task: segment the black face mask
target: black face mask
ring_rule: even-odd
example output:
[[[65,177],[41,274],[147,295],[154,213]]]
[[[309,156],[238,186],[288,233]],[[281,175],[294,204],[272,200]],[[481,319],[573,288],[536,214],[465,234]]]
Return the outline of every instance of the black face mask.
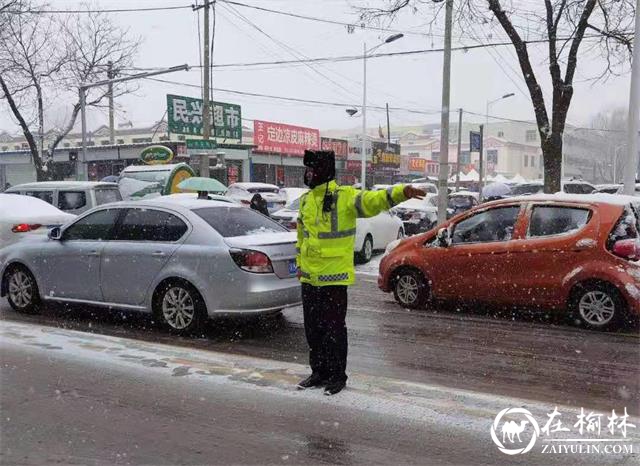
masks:
[[[335,155],[331,152],[327,152],[319,151],[315,152],[311,151],[305,151],[304,165],[307,167],[305,172],[304,183],[311,189],[335,179]]]

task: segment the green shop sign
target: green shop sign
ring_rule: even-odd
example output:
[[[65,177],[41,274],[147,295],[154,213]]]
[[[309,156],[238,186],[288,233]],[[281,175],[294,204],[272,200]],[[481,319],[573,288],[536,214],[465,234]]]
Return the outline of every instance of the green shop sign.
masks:
[[[215,140],[190,139],[186,139],[185,144],[186,142],[186,148],[190,150],[204,150],[202,151],[210,150],[214,150],[217,148],[217,144]]]
[[[167,164],[172,160],[174,156],[173,151],[169,148],[165,146],[159,145],[154,145],[146,148],[142,151],[140,155],[140,159],[146,164],[150,165]]]
[[[168,127],[170,133],[201,136],[203,130],[202,126],[203,118],[203,100],[184,96],[167,95],[167,105]],[[211,113],[211,137],[237,140],[241,140],[242,132],[241,106],[234,104],[210,101]]]

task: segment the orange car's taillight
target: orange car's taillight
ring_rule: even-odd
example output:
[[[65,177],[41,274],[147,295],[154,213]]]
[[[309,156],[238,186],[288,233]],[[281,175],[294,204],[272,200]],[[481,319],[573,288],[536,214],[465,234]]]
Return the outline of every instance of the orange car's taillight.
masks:
[[[637,260],[639,257],[640,250],[637,239],[626,239],[624,240],[620,240],[615,243],[614,244],[611,251],[615,255],[624,259],[631,260]]]
[[[40,224],[29,224],[23,223],[21,224],[17,224],[12,227],[11,231],[15,233],[23,233],[28,232],[39,229],[42,225]]]

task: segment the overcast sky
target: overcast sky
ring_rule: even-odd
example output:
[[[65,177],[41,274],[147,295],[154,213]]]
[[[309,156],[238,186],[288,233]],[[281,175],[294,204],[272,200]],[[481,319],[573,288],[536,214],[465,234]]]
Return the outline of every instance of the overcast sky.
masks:
[[[218,3],[213,64],[243,63],[295,59],[301,57],[341,56],[362,54],[363,43],[374,47],[390,33],[358,29],[349,34],[346,27],[299,19]],[[214,88],[353,104],[360,107],[362,100],[362,60],[357,61],[305,66],[272,66],[256,68],[215,69]],[[493,105],[491,114],[518,119],[533,119],[531,105],[512,47],[496,47],[465,52],[453,52],[451,106],[483,114],[487,100],[513,91],[517,96]],[[383,106],[388,102],[391,107],[431,112],[428,116],[397,109],[391,112],[392,125],[438,122],[441,96],[442,53],[430,53],[419,55],[372,59],[368,63],[368,104]],[[198,14],[188,9],[168,11],[113,14],[114,20],[143,39],[136,65],[142,68],[172,66],[185,63],[199,65]],[[356,127],[361,124],[358,118],[350,118],[342,108],[327,106],[315,106],[215,92],[212,99],[241,104],[245,124],[252,125],[251,119],[263,119],[323,129]],[[592,55],[582,55],[580,61],[576,89],[568,121],[586,125],[594,113],[628,103],[629,76],[614,77],[595,85],[585,80],[601,71],[602,63]],[[142,80],[136,94],[123,97],[117,101],[117,122],[131,120],[135,124],[147,124],[160,119],[165,111],[167,93],[200,97],[199,89]],[[247,3],[294,13],[348,22],[357,22],[356,5],[385,3],[380,1],[314,0],[238,0]],[[442,28],[436,25],[434,38],[415,33],[425,31],[429,17],[407,11],[388,27],[406,32],[405,38],[379,48],[380,53],[435,48],[442,46]],[[104,8],[188,5],[196,0],[103,0],[92,5]],[[475,32],[454,30],[454,45],[475,43],[470,37],[473,33],[484,42],[498,42],[505,37],[496,30],[488,37],[479,25]],[[531,45],[532,62],[544,77],[545,95],[550,95],[545,60],[546,45]],[[164,76],[167,80],[200,85],[200,69]],[[369,110],[367,126],[385,125],[384,111]],[[51,8],[80,7],[83,2],[68,0],[51,0]],[[90,115],[89,129],[107,121],[106,112],[95,112]],[[17,129],[4,111],[0,118],[0,127],[13,131]],[[525,5],[543,5],[542,1],[526,0]],[[63,111],[66,102],[61,102],[55,111]]]

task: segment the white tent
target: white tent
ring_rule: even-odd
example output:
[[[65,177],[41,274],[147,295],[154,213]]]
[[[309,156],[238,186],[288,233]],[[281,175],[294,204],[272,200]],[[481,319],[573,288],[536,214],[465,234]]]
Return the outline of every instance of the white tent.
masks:
[[[513,184],[518,184],[525,183],[526,181],[526,179],[519,174],[516,174],[509,182]]]
[[[497,182],[506,183],[509,181],[506,177],[501,174],[499,174],[495,176],[494,181]]]
[[[473,169],[465,175],[465,181],[479,181],[479,173],[474,169]]]

